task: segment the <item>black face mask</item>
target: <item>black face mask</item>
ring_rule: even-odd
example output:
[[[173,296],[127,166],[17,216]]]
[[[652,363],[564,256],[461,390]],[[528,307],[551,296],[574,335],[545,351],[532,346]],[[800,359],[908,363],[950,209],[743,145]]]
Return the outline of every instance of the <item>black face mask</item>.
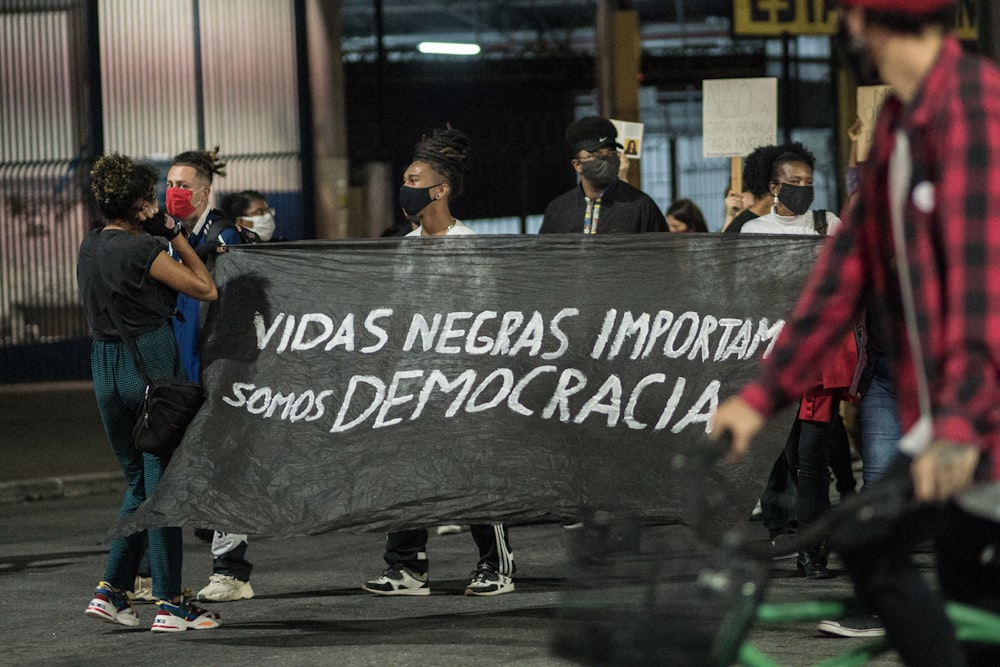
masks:
[[[597,188],[603,190],[613,184],[618,178],[618,174],[621,162],[620,157],[616,152],[605,157],[595,157],[594,159],[586,161],[580,163],[583,176],[592,184]]]
[[[835,36],[835,47],[843,66],[850,71],[857,86],[878,85],[882,83],[876,69],[864,52],[862,45],[850,35],[843,20],[838,23],[838,31]]]
[[[400,187],[399,194],[399,203],[404,212],[408,216],[415,216],[435,199],[430,195],[430,190],[443,184],[442,182],[428,187],[421,188],[406,186],[405,184]]]
[[[810,185],[804,186],[793,185],[788,183],[782,183],[778,197],[778,201],[788,209],[796,216],[801,215],[807,212],[813,201],[814,197],[814,186]]]

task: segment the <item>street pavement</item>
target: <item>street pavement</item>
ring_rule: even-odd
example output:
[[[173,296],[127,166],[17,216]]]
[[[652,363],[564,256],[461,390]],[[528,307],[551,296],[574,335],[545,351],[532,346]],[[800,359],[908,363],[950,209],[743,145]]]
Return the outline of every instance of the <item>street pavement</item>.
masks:
[[[569,567],[570,543],[581,535],[557,525],[513,526],[510,533],[517,563],[516,592],[495,597],[467,597],[462,594],[475,564],[475,546],[468,532],[429,538],[432,596],[380,598],[360,590],[360,583],[380,573],[384,534],[335,532],[287,539],[251,538],[248,557],[255,565],[252,582],[256,595],[252,600],[204,605],[223,615],[219,629],[162,635],[148,631],[156,608],[147,603],[136,606],[142,622],[138,628],[104,624],[82,614],[103,571],[107,552],[106,536],[114,521],[122,487],[96,417],[91,390],[87,385],[0,387],[0,619],[0,666],[87,665],[102,661],[141,665],[180,661],[202,665],[474,665],[562,666],[581,663],[554,655],[555,640],[582,633],[566,619],[568,603],[604,583],[599,575],[585,580]],[[679,580],[688,580],[714,553],[703,553],[683,526],[646,527],[637,547],[612,556],[621,568],[665,566]],[[815,622],[802,622],[752,629],[748,638],[780,666],[810,665],[864,641],[824,638],[815,633]],[[793,575],[793,559],[770,563],[769,600],[799,600],[850,593],[850,583],[844,575],[830,581],[807,581]],[[195,591],[206,584],[212,568],[209,547],[186,526],[183,582]],[[682,625],[666,620],[644,637],[672,641]],[[643,587],[625,590],[625,612],[636,612]],[[869,664],[879,667],[901,665],[893,653]],[[596,653],[580,650],[581,656],[596,665]],[[621,615],[618,626],[632,627],[628,616]]]

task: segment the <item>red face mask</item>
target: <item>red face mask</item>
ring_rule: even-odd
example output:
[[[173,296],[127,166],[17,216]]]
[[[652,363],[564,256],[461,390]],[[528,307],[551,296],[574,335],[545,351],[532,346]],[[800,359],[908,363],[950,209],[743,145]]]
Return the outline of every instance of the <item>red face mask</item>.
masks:
[[[180,220],[185,220],[191,217],[194,213],[196,208],[191,202],[195,191],[177,187],[171,187],[166,189],[166,208],[169,215]]]

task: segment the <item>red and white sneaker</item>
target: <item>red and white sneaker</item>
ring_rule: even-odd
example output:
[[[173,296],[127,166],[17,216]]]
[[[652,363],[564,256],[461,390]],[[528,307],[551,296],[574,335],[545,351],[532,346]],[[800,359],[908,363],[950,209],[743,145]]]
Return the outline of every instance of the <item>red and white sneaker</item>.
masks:
[[[90,602],[85,612],[87,616],[111,623],[115,623],[131,627],[139,624],[139,618],[126,594],[116,589],[105,581],[101,581],[95,590],[94,597]]]
[[[152,632],[178,632],[190,629],[200,630],[214,628],[220,626],[220,618],[219,614],[202,609],[187,601],[177,604],[162,600],[156,602],[158,611],[151,628]]]

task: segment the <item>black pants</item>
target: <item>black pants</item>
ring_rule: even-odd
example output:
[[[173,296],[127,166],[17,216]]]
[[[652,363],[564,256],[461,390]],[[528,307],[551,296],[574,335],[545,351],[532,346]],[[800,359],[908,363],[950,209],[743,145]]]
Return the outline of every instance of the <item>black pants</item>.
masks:
[[[929,586],[914,564],[911,555],[916,542],[931,537],[936,543],[938,576],[942,593],[946,598],[1000,613],[1000,524],[968,514],[952,503],[946,505],[928,504],[900,515],[853,520],[836,532],[834,543],[861,599],[884,622],[889,640],[909,667],[923,667],[1000,664],[1000,654],[995,647],[968,647],[965,655],[945,612],[942,597]],[[900,454],[873,488],[908,479],[911,458]]]
[[[803,529],[829,509],[830,467],[829,469],[832,424],[824,422],[797,419],[786,446],[786,455],[793,469],[797,469],[796,479],[797,483],[796,512],[799,530]]]
[[[420,575],[429,571],[429,561],[426,554],[428,530],[421,528],[388,533],[384,559],[387,564],[396,567],[404,566]],[[509,544],[507,527],[502,524],[472,524],[470,531],[479,551],[479,560],[477,565],[487,564],[501,574],[511,576],[514,572],[513,553]]]

